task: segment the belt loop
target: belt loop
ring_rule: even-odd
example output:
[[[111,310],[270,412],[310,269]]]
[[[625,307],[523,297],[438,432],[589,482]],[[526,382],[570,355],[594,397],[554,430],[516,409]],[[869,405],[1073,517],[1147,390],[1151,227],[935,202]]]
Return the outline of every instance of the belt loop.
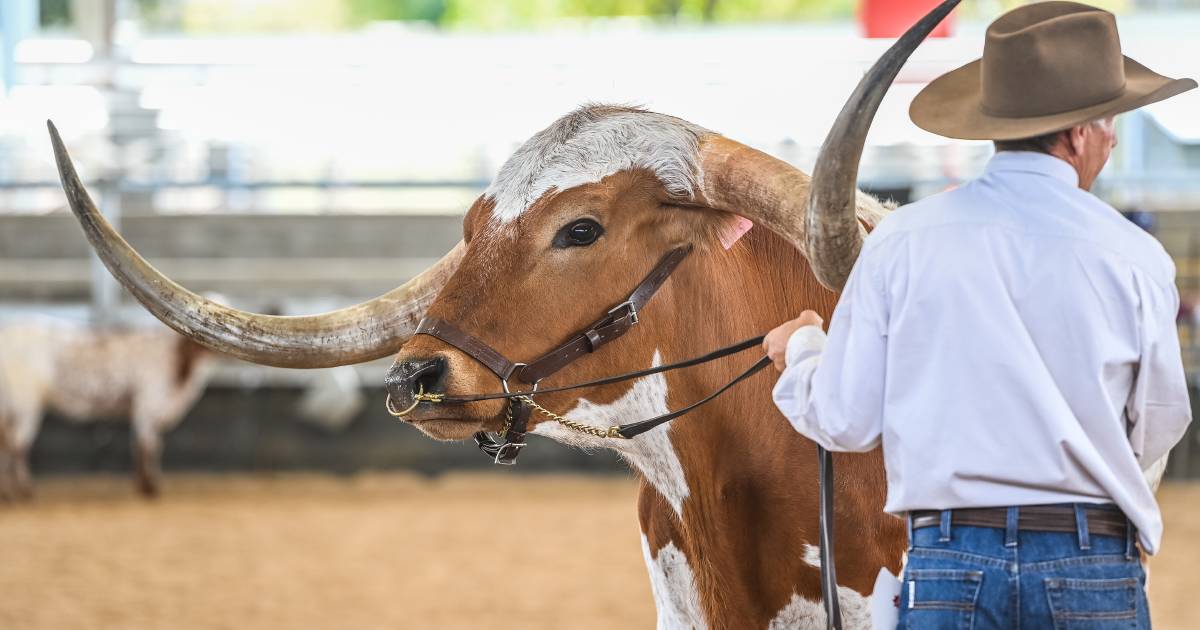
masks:
[[[1085,511],[1084,505],[1080,503],[1073,504],[1078,539],[1079,549],[1084,551],[1091,550],[1087,517]]]
[[[907,551],[912,553],[913,547],[914,534],[913,525],[912,512],[910,511],[906,513],[906,528],[908,539],[908,544]]]
[[[941,511],[940,520],[940,533],[939,542],[949,542],[951,539],[951,510],[947,509]]]
[[[1016,506],[1011,506],[1007,508],[1006,516],[1005,535],[1005,547],[1017,547],[1018,541],[1019,508]]]
[[[1130,520],[1126,517],[1126,547],[1125,556],[1126,560],[1132,560],[1136,557],[1135,550],[1136,552],[1135,544],[1137,536],[1137,532],[1136,528]]]

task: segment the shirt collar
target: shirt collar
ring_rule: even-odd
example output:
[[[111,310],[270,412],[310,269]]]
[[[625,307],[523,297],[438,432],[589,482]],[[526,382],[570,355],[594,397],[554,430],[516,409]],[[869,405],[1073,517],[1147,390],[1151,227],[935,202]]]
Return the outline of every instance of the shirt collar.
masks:
[[[994,154],[985,168],[985,174],[1005,172],[1018,172],[1045,175],[1074,187],[1078,186],[1078,174],[1070,164],[1054,156],[1038,152],[1022,151],[1001,151]]]

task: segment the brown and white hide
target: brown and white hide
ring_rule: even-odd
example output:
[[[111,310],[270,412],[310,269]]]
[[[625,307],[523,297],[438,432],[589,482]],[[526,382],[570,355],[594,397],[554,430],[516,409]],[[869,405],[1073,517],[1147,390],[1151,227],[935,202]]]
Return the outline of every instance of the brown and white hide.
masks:
[[[9,323],[0,328],[0,493],[29,497],[33,491],[27,457],[45,412],[52,411],[75,422],[130,421],[139,488],[148,497],[158,492],[161,434],[177,425],[204,390],[214,354],[164,327],[140,330],[98,330],[44,319]]]

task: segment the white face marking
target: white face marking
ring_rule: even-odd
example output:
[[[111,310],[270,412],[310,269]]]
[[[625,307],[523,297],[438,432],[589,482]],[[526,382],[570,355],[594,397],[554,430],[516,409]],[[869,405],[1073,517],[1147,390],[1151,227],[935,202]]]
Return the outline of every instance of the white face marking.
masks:
[[[768,625],[768,630],[818,630],[826,628],[826,616],[822,602],[802,598],[797,594],[793,594],[792,598]],[[854,590],[844,586],[838,586],[838,592],[844,629],[868,629],[872,627],[869,603],[869,598],[863,596]]]
[[[702,630],[707,629],[707,624],[702,613],[692,571],[685,556],[673,543],[669,543],[652,556],[647,539],[643,534],[641,541],[644,557],[650,579],[657,610],[657,630],[695,629]]]
[[[596,105],[583,107],[563,117],[525,142],[505,163],[485,193],[485,198],[495,201],[492,217],[500,223],[511,222],[549,190],[562,191],[585,184],[597,182],[622,170],[644,168],[654,172],[670,194],[689,199],[702,185],[702,175],[698,162],[699,139],[707,130],[677,118],[630,108]]]
[[[599,448],[612,448],[641,473],[668,502],[678,516],[682,517],[682,505],[690,493],[681,463],[674,449],[669,436],[670,423],[659,426],[630,440],[617,440],[598,438],[569,429],[550,420],[534,426],[532,432],[566,444],[586,449]],[[667,383],[664,375],[656,374],[636,380],[628,392],[610,404],[596,404],[582,398],[565,416],[576,421],[596,426],[605,427],[651,418],[668,412]],[[652,361],[652,366],[662,365],[661,356],[656,349]]]

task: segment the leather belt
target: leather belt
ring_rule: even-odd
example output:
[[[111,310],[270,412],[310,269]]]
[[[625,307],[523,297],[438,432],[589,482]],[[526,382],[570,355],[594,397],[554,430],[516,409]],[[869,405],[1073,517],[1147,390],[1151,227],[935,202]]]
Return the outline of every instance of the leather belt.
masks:
[[[1076,517],[1074,507],[1070,505],[1034,505],[1018,507],[1018,530],[1073,533],[1077,531]],[[1122,537],[1127,536],[1128,519],[1119,509],[1110,504],[1087,505],[1084,509],[1088,532],[1092,534]],[[1004,529],[1006,525],[1007,508],[967,508],[951,510],[951,524]],[[940,526],[941,511],[922,510],[910,512],[913,529]]]

